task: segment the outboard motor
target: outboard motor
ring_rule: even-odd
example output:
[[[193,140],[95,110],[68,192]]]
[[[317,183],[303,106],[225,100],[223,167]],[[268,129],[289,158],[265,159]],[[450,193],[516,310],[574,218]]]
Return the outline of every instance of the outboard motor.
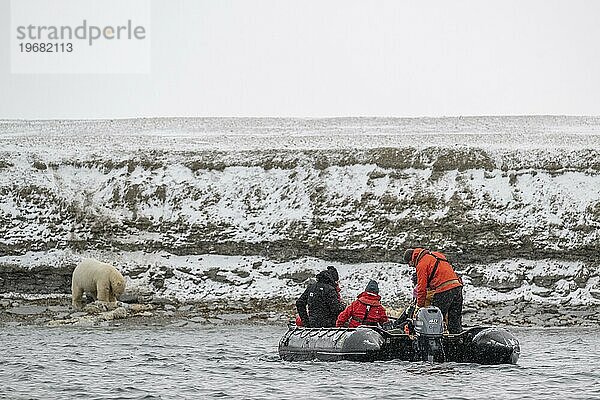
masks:
[[[416,347],[415,352],[416,356],[423,361],[435,362],[445,362],[445,357],[442,336],[444,331],[443,316],[439,308],[431,306],[419,309],[415,321],[415,332],[417,339],[415,342]]]

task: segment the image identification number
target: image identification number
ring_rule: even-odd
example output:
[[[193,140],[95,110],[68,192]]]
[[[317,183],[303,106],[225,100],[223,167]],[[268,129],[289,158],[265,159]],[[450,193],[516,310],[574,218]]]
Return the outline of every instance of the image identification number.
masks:
[[[20,52],[25,53],[69,53],[73,51],[73,43],[53,43],[49,42],[45,43],[33,43],[27,42],[25,43],[19,43]]]

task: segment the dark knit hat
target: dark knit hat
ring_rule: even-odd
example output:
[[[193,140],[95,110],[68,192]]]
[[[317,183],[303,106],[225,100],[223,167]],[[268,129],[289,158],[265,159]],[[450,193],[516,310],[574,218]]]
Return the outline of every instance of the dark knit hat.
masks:
[[[377,294],[379,293],[379,289],[378,284],[376,281],[372,280],[370,280],[365,289],[366,292],[369,292]]]
[[[413,254],[414,250],[415,249],[409,248],[404,253],[403,258],[405,262],[405,263],[409,263],[412,259]]]
[[[328,266],[327,269],[329,272],[331,276],[336,282],[339,281],[339,275],[337,269],[333,266]]]

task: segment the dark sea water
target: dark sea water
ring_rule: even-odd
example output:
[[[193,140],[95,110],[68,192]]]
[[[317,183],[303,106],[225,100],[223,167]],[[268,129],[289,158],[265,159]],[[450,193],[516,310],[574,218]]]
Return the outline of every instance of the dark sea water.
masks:
[[[262,325],[220,326],[107,327],[99,328],[64,327],[52,328],[25,326],[0,328],[0,399],[62,399],[75,398],[98,399],[141,399],[226,398],[252,399],[311,398],[345,399],[360,398],[393,399],[600,399],[600,335],[596,329],[512,329],[521,342],[521,356],[518,365],[484,366],[469,364],[434,364],[393,361],[369,363],[281,362],[277,353],[278,340],[286,330],[284,326]]]

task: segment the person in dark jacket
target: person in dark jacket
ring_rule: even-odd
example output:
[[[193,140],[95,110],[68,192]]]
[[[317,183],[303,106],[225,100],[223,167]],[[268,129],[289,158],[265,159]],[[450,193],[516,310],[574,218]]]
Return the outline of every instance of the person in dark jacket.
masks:
[[[304,292],[296,302],[296,307],[303,326],[312,328],[329,327],[335,327],[336,320],[339,313],[345,308],[339,299],[335,288],[336,284],[329,270],[325,270],[316,275],[317,282],[308,286]]]
[[[378,283],[374,280],[370,280],[365,289],[365,291],[358,295],[358,299],[353,302],[343,311],[339,315],[336,322],[336,327],[342,327],[349,321],[348,327],[353,328],[362,325],[379,325],[389,321],[385,310],[381,304],[380,300]]]
[[[338,300],[342,301],[341,296],[341,289],[339,285],[339,275],[337,269],[333,266],[328,266],[327,269],[335,282],[335,288],[338,296]]]

